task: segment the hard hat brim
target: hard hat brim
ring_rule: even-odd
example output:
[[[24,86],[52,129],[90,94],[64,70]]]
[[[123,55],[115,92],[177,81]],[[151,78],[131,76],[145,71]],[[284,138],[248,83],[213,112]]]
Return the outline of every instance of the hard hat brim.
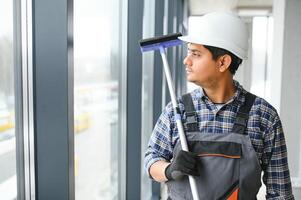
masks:
[[[228,43],[224,41],[214,39],[204,36],[192,37],[194,36],[185,35],[187,36],[182,36],[177,38],[185,42],[190,43],[205,45],[221,48],[222,48],[229,51],[235,55],[242,59],[247,59],[247,55],[244,53],[244,50],[239,48],[233,44]]]

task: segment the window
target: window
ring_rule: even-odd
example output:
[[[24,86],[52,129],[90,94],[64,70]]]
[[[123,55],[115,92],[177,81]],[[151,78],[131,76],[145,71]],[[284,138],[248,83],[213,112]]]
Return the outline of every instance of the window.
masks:
[[[1,199],[15,199],[17,196],[16,166],[16,157],[15,132],[14,125],[15,127],[14,116],[14,89],[13,44],[13,1],[7,0],[2,0],[0,3],[0,72],[0,78],[1,82],[0,87],[0,164],[1,168],[0,173],[0,189]]]
[[[74,3],[74,102],[75,166],[75,196],[77,200],[86,199],[98,199],[105,200],[118,199],[120,147],[120,135],[118,129],[119,113],[118,115],[119,79],[119,69],[121,65],[120,31],[120,10],[119,0],[109,1],[90,0],[86,1],[75,0]]]

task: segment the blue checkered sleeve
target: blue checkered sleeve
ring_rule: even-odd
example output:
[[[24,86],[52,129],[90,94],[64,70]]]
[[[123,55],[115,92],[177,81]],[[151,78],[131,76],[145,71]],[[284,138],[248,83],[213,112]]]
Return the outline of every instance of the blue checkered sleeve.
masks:
[[[151,165],[160,160],[166,161],[168,162],[172,157],[172,149],[171,145],[172,141],[171,135],[172,137],[172,132],[174,128],[174,124],[172,122],[172,106],[170,102],[165,108],[159,118],[155,126],[153,131],[145,154],[144,163],[145,168],[150,178],[149,170],[151,166]]]
[[[266,198],[270,200],[271,199],[275,200],[282,199],[289,200],[294,199],[292,192],[290,177],[288,166],[287,154],[287,150],[283,131],[281,122],[277,114],[272,125],[264,134],[264,144],[262,160],[263,172],[264,170],[263,182],[265,183],[267,192]]]

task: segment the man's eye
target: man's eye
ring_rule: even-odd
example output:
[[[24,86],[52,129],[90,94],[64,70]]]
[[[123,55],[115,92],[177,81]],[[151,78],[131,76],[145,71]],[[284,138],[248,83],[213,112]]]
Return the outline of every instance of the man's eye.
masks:
[[[200,57],[201,55],[197,52],[193,51],[189,51],[188,49],[188,55],[190,55],[194,57]]]
[[[192,55],[196,57],[197,57],[201,56],[197,53],[193,53]]]
[[[196,52],[192,52],[191,55],[194,57],[200,57],[200,54]]]

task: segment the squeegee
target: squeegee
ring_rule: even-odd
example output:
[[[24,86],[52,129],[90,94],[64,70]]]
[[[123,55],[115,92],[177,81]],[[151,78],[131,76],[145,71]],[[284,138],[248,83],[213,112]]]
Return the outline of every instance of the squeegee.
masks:
[[[174,34],[170,34],[158,37],[155,37],[141,40],[140,43],[141,51],[144,52],[150,51],[159,50],[162,58],[164,70],[168,85],[169,92],[171,97],[172,105],[174,110],[176,123],[178,129],[181,146],[183,151],[189,151],[185,135],[181,118],[180,110],[176,100],[176,97],[173,86],[172,81],[169,64],[168,63],[166,53],[166,48],[176,46],[182,44],[182,41],[178,39],[178,37],[183,35],[180,33],[176,33]],[[199,198],[195,179],[193,176],[189,175],[189,181],[192,194],[194,200],[199,200]]]

